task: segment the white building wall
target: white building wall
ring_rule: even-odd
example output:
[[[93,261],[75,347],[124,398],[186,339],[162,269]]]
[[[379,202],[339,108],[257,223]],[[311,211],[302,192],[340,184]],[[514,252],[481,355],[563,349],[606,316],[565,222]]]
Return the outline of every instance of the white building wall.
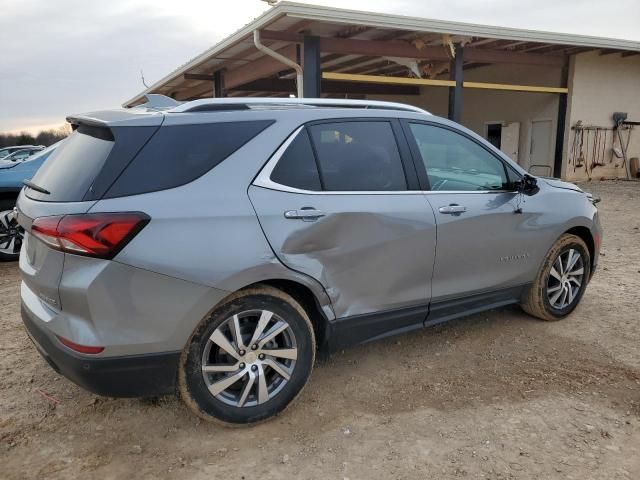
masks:
[[[617,112],[627,112],[630,120],[640,121],[640,55],[624,57],[620,54],[601,55],[597,52],[588,52],[572,57],[569,77],[568,120],[565,132],[565,159],[563,177],[574,180],[596,179],[627,176],[621,160],[612,155],[611,140],[614,132],[608,132],[604,167],[595,167],[591,172],[586,172],[584,167],[575,169],[571,162],[570,149],[576,131],[569,129],[579,121],[586,125],[609,127],[613,126],[612,113]],[[640,157],[640,127],[635,127],[631,134],[631,140],[628,150],[629,157]]]

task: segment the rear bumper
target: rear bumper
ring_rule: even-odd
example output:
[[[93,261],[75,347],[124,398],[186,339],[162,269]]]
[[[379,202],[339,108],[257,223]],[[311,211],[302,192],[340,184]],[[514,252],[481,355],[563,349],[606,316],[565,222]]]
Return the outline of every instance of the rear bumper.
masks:
[[[39,352],[55,370],[83,388],[99,395],[115,397],[137,397],[167,394],[175,391],[175,383],[180,352],[171,352],[101,358],[93,358],[76,354],[61,344],[34,319],[23,303],[21,309],[22,319],[29,335]]]

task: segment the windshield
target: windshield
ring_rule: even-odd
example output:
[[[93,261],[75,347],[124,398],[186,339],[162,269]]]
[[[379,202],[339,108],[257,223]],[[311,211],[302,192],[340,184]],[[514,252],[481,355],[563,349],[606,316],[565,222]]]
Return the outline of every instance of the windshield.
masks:
[[[6,158],[12,154],[24,149],[27,147],[18,147],[14,146],[12,147],[6,147],[2,149],[0,149],[0,158],[6,159]]]
[[[32,155],[33,151],[34,150],[19,150],[5,157],[5,160],[16,162],[20,162]]]
[[[33,154],[24,160],[24,162],[30,162],[39,159],[45,159],[57,148],[67,139],[63,139],[48,147],[44,149]]]

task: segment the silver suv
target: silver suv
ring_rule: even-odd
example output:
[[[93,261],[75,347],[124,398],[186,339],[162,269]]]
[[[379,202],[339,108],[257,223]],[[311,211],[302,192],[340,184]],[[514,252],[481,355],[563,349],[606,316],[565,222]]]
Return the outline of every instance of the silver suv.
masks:
[[[408,105],[362,101],[255,99],[198,100],[163,109],[143,108],[97,112],[69,118],[75,131],[19,194],[18,219],[26,234],[20,258],[22,311],[25,326],[40,352],[56,370],[90,391],[109,396],[146,396],[177,391],[196,415],[229,423],[251,423],[278,414],[298,395],[310,376],[316,351],[330,352],[344,347],[418,329],[470,313],[515,303],[545,321],[562,318],[575,309],[597,264],[601,232],[593,198],[570,183],[532,177],[486,141],[461,126]]]

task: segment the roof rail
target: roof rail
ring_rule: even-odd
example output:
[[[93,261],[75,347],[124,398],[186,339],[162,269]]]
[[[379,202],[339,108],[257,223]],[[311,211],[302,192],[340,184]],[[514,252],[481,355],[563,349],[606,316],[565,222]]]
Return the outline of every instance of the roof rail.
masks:
[[[400,103],[381,101],[339,99],[297,98],[262,98],[252,97],[246,98],[235,97],[231,98],[223,98],[201,99],[183,103],[169,110],[170,113],[184,113],[188,112],[241,110],[303,108],[307,107],[312,108],[320,107],[325,108],[351,108],[397,110],[426,114],[431,114],[420,108]]]

